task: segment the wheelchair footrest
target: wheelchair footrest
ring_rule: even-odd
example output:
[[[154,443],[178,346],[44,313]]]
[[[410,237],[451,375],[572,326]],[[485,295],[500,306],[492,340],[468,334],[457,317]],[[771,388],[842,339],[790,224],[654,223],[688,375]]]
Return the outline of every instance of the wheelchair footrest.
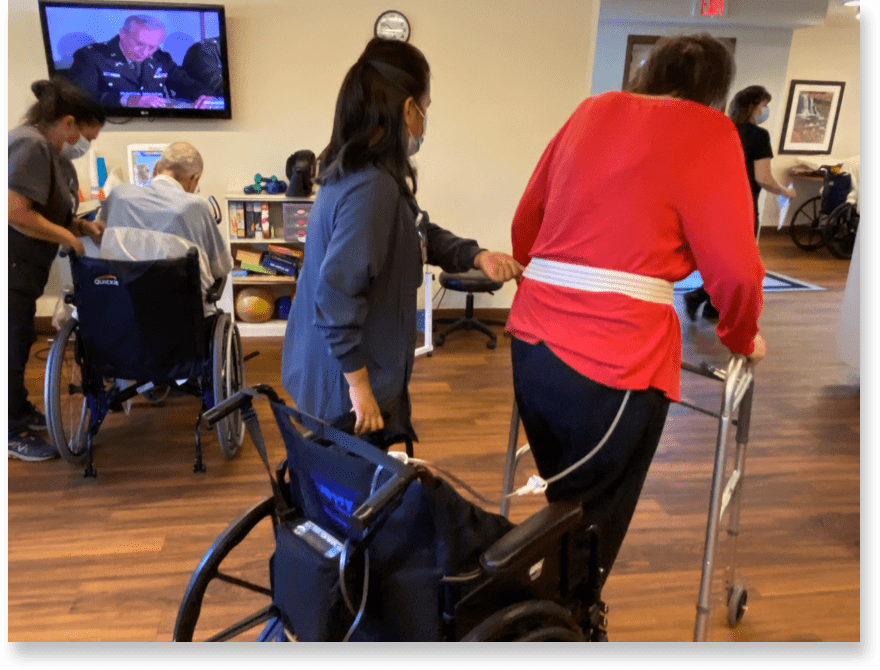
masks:
[[[565,500],[552,503],[535,514],[506,534],[486,550],[480,558],[481,565],[488,573],[497,573],[507,569],[533,554],[536,547],[547,543],[576,527],[583,519],[583,507],[579,500]]]

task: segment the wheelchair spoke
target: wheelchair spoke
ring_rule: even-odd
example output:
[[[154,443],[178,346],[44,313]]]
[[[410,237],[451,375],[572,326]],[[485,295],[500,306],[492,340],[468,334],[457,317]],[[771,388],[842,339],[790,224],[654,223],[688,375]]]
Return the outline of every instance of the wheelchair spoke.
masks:
[[[272,593],[270,589],[252,583],[217,571],[215,578],[228,583],[265,595],[271,597]]]
[[[251,629],[275,616],[274,605],[270,605],[229,627],[206,640],[208,642],[218,642],[227,641]]]

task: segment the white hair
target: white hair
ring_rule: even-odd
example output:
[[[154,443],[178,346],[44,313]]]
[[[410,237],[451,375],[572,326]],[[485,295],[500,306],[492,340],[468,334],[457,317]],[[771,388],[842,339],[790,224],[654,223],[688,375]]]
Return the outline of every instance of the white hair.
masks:
[[[193,145],[183,141],[170,144],[163,151],[154,168],[154,175],[169,171],[176,180],[181,181],[194,175],[202,174],[204,164],[201,155]]]

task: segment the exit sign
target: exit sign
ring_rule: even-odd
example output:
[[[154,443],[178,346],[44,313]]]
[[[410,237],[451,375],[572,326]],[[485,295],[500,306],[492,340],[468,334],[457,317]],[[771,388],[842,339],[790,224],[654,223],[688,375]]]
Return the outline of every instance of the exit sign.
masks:
[[[727,12],[727,4],[726,0],[695,0],[695,8],[694,15],[709,17],[717,17],[726,16]]]

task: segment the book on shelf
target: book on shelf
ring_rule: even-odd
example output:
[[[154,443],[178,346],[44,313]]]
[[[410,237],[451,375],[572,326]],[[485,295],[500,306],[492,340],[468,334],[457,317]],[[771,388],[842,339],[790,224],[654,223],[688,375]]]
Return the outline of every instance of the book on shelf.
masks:
[[[268,201],[263,201],[260,206],[261,216],[261,223],[262,237],[265,239],[271,239],[271,231],[269,219],[269,205]]]
[[[251,201],[249,204],[252,210],[254,233],[252,237],[256,239],[262,239],[263,237],[261,222],[261,203],[257,201]]]
[[[244,202],[245,218],[245,238],[255,238],[255,227],[253,203],[251,202]]]
[[[238,236],[240,238],[246,238],[246,230],[245,211],[244,202],[235,202],[237,214]]]
[[[273,253],[284,256],[288,256],[292,258],[303,259],[303,254],[302,250],[292,248],[278,245],[269,244],[267,247],[267,251]]]
[[[236,260],[254,265],[260,265],[263,254],[257,251],[242,249],[237,249],[235,253]]]
[[[287,276],[298,276],[298,265],[293,259],[268,252],[263,256],[262,263],[263,267],[267,267]]]
[[[240,268],[233,268],[229,274],[233,277],[247,277],[248,273],[246,269]]]
[[[258,264],[254,264],[243,262],[240,265],[241,268],[246,270],[250,272],[255,272],[261,274],[274,275],[278,275],[277,271]]]
[[[230,228],[229,232],[231,238],[237,238],[239,235],[238,211],[236,202],[229,202],[228,206],[229,224]]]

